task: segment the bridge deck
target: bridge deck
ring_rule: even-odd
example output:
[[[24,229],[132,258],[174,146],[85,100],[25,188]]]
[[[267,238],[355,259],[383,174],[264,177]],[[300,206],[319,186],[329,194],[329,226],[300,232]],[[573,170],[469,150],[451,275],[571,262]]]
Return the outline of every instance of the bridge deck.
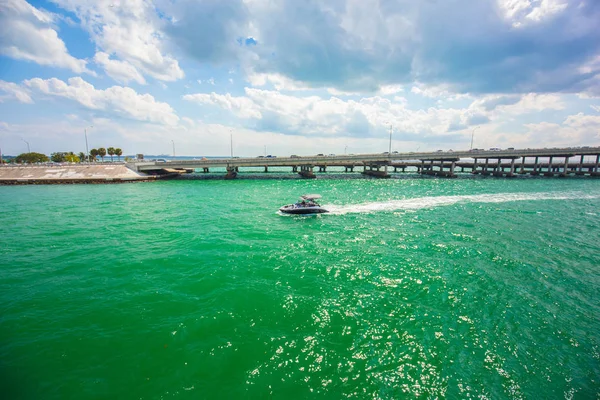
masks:
[[[369,166],[376,165],[385,166],[404,161],[423,162],[449,162],[467,159],[489,160],[515,160],[521,158],[531,161],[536,158],[570,158],[578,156],[600,156],[600,147],[582,147],[578,148],[532,149],[503,150],[497,151],[484,150],[444,152],[433,152],[381,154],[367,154],[328,156],[317,156],[258,158],[233,158],[190,160],[175,160],[167,162],[137,162],[129,164],[132,169],[142,172],[148,172],[167,168],[198,169],[219,167],[224,168],[257,167],[287,167],[310,166]]]

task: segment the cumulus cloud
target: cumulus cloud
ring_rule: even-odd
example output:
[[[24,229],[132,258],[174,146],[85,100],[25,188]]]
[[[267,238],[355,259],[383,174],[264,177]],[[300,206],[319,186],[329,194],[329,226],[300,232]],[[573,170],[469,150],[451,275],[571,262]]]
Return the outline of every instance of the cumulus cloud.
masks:
[[[4,94],[0,94],[0,103],[6,100],[15,99],[20,102],[25,103],[32,104],[33,101],[28,90],[17,84],[12,82],[8,82],[0,80],[0,92],[4,92]]]
[[[484,94],[488,93],[575,92],[585,90],[588,80],[600,72],[600,67],[593,65],[591,70],[583,71],[578,68],[600,54],[600,34],[596,24],[600,17],[600,3],[591,1],[574,4],[559,0],[458,0],[450,2],[416,2],[411,0],[385,1],[334,0],[326,2],[302,2],[300,6],[295,0],[272,2],[257,0],[219,2],[215,0],[196,5],[190,13],[179,12],[169,35],[174,42],[189,43],[183,47],[187,54],[204,62],[242,64],[241,69],[257,75],[282,77],[297,87],[328,88],[346,92],[377,92],[382,86],[411,84],[417,81],[429,86],[449,85],[454,93]],[[235,40],[251,36],[257,41],[255,46],[241,46]],[[181,9],[189,9],[190,1],[177,2]],[[207,15],[214,16],[214,20],[197,23],[208,19]]]
[[[318,96],[309,96],[301,97],[289,95],[276,91],[246,88],[244,96],[234,96],[230,94],[204,93],[183,96],[184,99],[206,105],[212,105],[229,111],[236,116],[250,121],[250,125],[259,130],[270,131],[278,131],[292,134],[313,135],[334,135],[354,137],[368,137],[380,134],[392,124],[401,137],[407,140],[420,140],[431,136],[448,137],[453,136],[449,132],[465,128],[472,124],[487,122],[487,117],[476,109],[430,108],[426,110],[411,110],[406,107],[406,99],[400,98],[390,99],[378,96],[366,97],[359,100],[343,100],[335,96],[325,99]]]
[[[484,112],[489,112],[496,111],[503,114],[519,115],[546,110],[563,110],[566,106],[560,95],[554,94],[541,94],[529,93],[522,95],[493,95],[485,96],[474,101],[473,107],[481,109]]]
[[[106,60],[105,65],[110,65],[111,72],[121,79],[127,77],[131,80],[139,79],[128,65],[129,64],[145,75],[164,81],[174,81],[184,77],[184,73],[176,59],[165,52],[164,35],[161,28],[162,22],[154,3],[149,0],[131,0],[113,3],[106,1],[84,0],[53,0],[57,5],[75,14],[80,20],[82,25],[89,33],[93,41],[101,51],[117,57],[126,64],[115,64],[116,60]]]
[[[56,15],[43,10],[35,8],[24,0],[3,0],[0,4],[0,54],[16,59],[30,61],[43,65],[69,69],[77,73],[91,72],[86,69],[86,61],[78,59],[70,55],[65,44],[59,37],[55,25]]]
[[[103,67],[107,75],[108,75],[118,82],[127,84],[130,81],[134,81],[141,84],[145,84],[146,82],[144,78],[134,66],[127,62],[111,59],[107,53],[101,52],[97,52],[94,58],[95,63]]]
[[[600,140],[600,116],[592,116],[580,113],[568,116],[561,124],[543,122],[532,124],[524,124],[528,131],[526,134],[531,143],[538,143],[542,140],[545,145],[552,146],[568,146],[597,144]]]
[[[193,0],[182,0],[175,2],[168,0],[158,0],[158,4],[163,12],[169,15],[171,23],[166,25],[164,30],[165,35],[169,36],[174,44],[198,61],[218,64],[238,59],[241,54],[240,50],[246,47],[243,39],[250,39],[252,29],[250,25],[247,3],[245,0],[204,0],[200,2]]]
[[[141,121],[146,121],[168,125],[176,125],[179,119],[172,108],[166,103],[156,101],[153,96],[146,94],[139,94],[129,87],[114,86],[104,90],[98,89],[78,76],[65,81],[54,78],[44,80],[39,78],[24,81],[23,84],[32,91],[42,93],[46,95],[66,98],[76,101],[87,108],[94,110],[102,110],[108,112],[114,112],[119,115]]]

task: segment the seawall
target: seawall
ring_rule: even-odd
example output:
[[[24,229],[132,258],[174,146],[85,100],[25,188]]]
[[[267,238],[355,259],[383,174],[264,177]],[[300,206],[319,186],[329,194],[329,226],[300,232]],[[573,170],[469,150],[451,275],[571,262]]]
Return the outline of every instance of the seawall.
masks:
[[[67,165],[34,165],[12,166],[4,165],[0,166],[0,185],[48,184],[99,184],[152,181],[158,178],[155,176],[151,176],[131,170],[122,164],[107,164],[103,165],[93,164],[69,164]]]

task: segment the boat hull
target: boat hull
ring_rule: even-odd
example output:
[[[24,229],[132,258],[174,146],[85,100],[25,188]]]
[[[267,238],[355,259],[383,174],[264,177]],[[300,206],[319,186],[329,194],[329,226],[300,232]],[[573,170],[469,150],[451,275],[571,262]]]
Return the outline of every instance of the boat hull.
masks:
[[[279,211],[286,214],[300,215],[313,214],[327,213],[329,211],[320,207],[296,207],[292,206],[285,206],[280,208]]]

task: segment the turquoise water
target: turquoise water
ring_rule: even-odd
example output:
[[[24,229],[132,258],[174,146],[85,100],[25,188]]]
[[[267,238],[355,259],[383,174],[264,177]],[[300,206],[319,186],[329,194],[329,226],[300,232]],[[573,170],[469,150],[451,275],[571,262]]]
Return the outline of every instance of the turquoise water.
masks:
[[[1,187],[0,373],[4,398],[49,399],[142,398],[491,398],[599,398],[600,390],[600,181],[591,179],[406,179],[179,181],[135,184]],[[278,216],[277,209],[305,193],[320,193],[331,214],[307,217]]]

